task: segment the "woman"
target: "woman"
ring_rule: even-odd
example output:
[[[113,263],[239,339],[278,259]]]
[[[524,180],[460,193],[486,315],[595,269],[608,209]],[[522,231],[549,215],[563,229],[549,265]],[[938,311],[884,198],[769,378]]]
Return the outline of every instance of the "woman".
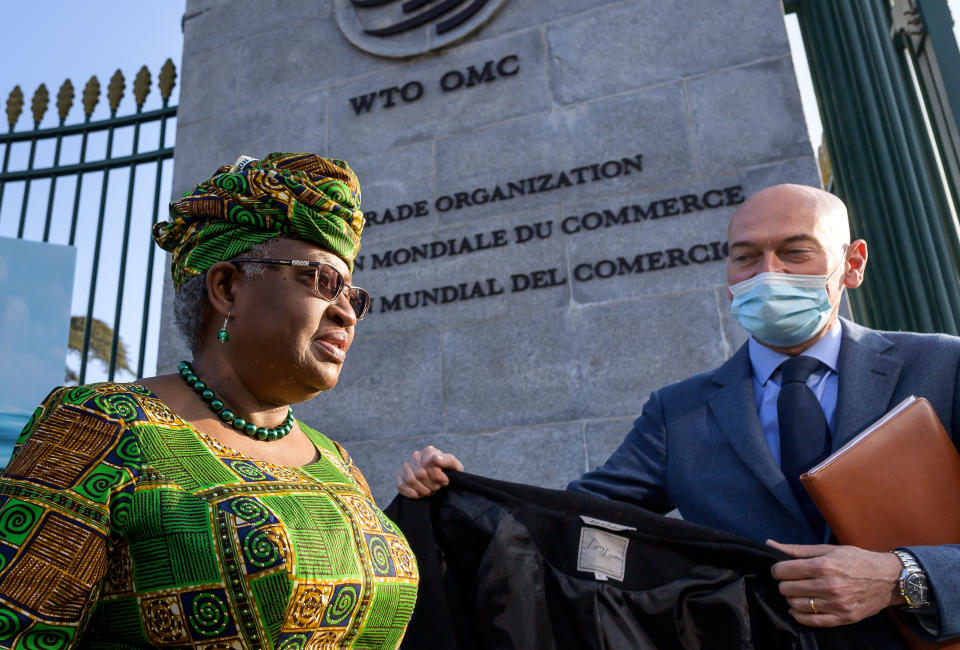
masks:
[[[87,648],[397,648],[412,611],[418,579],[415,561],[399,530],[376,508],[366,483],[342,447],[293,418],[290,407],[335,386],[358,322],[371,298],[350,282],[363,224],[357,178],[345,163],[308,154],[271,154],[261,161],[243,157],[170,205],[171,221],[158,224],[153,236],[171,254],[178,324],[190,343],[194,361],[180,363],[180,373],[146,379],[135,384],[99,384],[54,390],[28,423],[0,482],[0,647]]]

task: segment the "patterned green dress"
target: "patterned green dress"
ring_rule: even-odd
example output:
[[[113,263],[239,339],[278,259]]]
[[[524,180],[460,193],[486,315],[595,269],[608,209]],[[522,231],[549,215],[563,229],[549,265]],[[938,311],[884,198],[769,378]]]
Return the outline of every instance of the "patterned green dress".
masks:
[[[343,449],[321,434],[302,426],[319,450],[321,459],[304,467],[279,466],[246,457],[189,426],[146,389],[135,385],[100,384],[55,390],[37,410],[18,440],[11,462],[0,480],[0,648],[191,648],[213,650],[232,648],[330,648],[381,649],[398,647],[413,609],[419,577],[414,557],[401,533],[374,504],[367,485]]]

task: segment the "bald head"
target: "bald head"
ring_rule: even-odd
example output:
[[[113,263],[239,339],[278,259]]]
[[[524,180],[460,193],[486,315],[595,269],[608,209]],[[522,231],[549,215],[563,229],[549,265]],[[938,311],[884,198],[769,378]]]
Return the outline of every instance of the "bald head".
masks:
[[[846,207],[837,197],[814,187],[785,184],[767,188],[754,194],[738,208],[731,218],[728,230],[729,255],[727,262],[727,279],[729,288],[763,273],[807,275],[825,277],[825,287],[832,310],[825,328],[809,340],[788,348],[771,347],[787,354],[794,354],[818,340],[835,322],[843,288],[855,288],[861,284],[867,259],[867,245],[862,239],[851,243]],[[733,298],[732,292],[728,289],[728,297]]]
[[[758,191],[745,201],[732,216],[728,230],[728,241],[733,244],[738,233],[746,223],[765,222],[767,226],[807,230],[808,234],[818,237],[828,252],[832,253],[850,243],[850,231],[846,206],[839,198],[832,194],[815,187],[791,184],[780,184]]]

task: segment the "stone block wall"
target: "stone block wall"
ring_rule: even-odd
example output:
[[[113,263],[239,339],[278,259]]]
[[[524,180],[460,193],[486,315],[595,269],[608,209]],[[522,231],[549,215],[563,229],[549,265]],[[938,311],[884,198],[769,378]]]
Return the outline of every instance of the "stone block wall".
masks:
[[[348,1],[190,0],[187,6],[174,187],[178,194],[242,153],[258,156],[273,151],[311,151],[348,160],[360,177],[368,221],[354,279],[376,296],[371,314],[359,326],[338,387],[295,409],[298,416],[348,447],[383,505],[392,497],[395,470],[412,451],[430,444],[455,453],[475,473],[557,488],[604,460],[623,438],[652,389],[718,365],[745,339],[726,309],[724,263],[727,219],[738,204],[755,191],[777,182],[820,184],[794,77],[780,3],[776,0],[656,2],[652,0],[489,0],[481,25],[462,25],[453,45],[400,59],[373,54],[354,44],[407,53],[433,38],[431,28],[378,40],[340,27],[347,20],[372,20]],[[170,286],[166,287],[159,370],[170,370],[188,354],[172,325]]]

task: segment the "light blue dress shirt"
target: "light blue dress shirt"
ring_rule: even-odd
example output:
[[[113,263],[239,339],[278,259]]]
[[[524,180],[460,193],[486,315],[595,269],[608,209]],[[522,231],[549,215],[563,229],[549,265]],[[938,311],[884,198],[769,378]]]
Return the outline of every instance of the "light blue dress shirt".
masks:
[[[749,355],[753,371],[754,396],[762,429],[768,446],[778,465],[781,459],[777,399],[779,395],[781,374],[779,367],[789,356],[774,351],[764,346],[751,337],[748,344]],[[838,386],[837,366],[842,337],[842,326],[838,321],[831,330],[818,342],[803,352],[800,356],[811,356],[818,359],[823,365],[809,377],[806,383],[813,391],[824,411],[831,435],[834,431]],[[938,626],[933,595],[929,607],[914,611],[921,626],[930,634],[936,634]],[[824,542],[830,537],[829,527],[826,532]],[[900,549],[915,559],[906,549]]]
[[[780,390],[781,373],[778,367],[790,356],[771,350],[751,337],[748,344],[749,355],[753,371],[754,397],[762,429],[768,446],[778,466],[781,462],[779,425],[777,411],[777,401]],[[806,383],[813,391],[823,409],[831,434],[834,430],[835,411],[837,402],[838,382],[837,366],[842,336],[842,325],[838,321],[821,340],[802,352],[802,356],[810,356],[819,360],[823,365],[809,377]]]

